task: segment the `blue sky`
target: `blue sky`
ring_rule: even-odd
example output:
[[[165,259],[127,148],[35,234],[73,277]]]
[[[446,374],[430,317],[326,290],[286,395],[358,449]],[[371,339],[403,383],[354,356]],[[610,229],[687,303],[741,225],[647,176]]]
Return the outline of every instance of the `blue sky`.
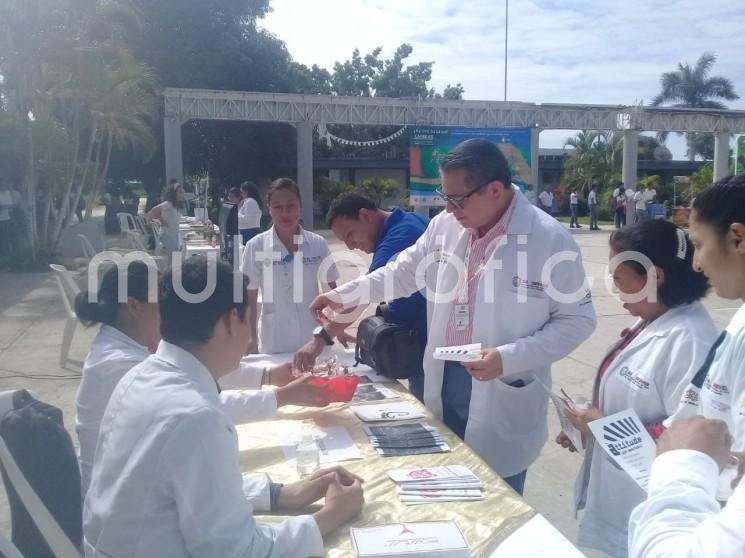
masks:
[[[509,18],[508,99],[516,101],[615,104],[649,103],[658,91],[660,74],[674,69],[679,61],[695,62],[703,51],[714,52],[718,58],[713,73],[730,78],[742,99],[728,104],[732,108],[745,108],[745,3],[741,0],[615,0],[511,0]],[[502,100],[503,94],[505,21],[503,0],[272,0],[273,10],[261,24],[284,41],[294,59],[308,65],[315,63],[331,69],[334,61],[348,59],[355,47],[365,53],[380,45],[388,56],[404,41],[414,45],[413,61],[435,61],[432,84],[440,91],[447,83],[463,83],[466,99]],[[567,132],[542,132],[541,147],[560,147]],[[683,156],[682,141],[672,135],[669,144],[677,158]]]

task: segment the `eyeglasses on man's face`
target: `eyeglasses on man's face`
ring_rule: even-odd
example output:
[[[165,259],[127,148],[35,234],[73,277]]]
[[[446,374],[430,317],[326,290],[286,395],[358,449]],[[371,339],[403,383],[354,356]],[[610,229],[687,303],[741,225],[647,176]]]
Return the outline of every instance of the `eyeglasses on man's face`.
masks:
[[[478,192],[482,190],[494,180],[491,180],[473,189],[463,196],[452,196],[445,194],[441,188],[436,189],[436,194],[442,198],[447,203],[451,204],[458,209],[463,210],[466,200]]]

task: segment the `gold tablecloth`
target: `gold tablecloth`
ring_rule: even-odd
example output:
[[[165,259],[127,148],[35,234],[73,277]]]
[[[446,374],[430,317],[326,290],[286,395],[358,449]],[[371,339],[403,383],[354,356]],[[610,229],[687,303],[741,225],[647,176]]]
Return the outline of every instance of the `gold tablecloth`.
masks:
[[[282,441],[293,426],[292,421],[312,420],[319,426],[344,426],[362,452],[363,459],[346,461],[342,465],[365,479],[364,488],[365,503],[361,515],[325,538],[326,555],[332,558],[354,556],[348,527],[374,526],[391,523],[451,519],[456,521],[468,541],[472,556],[486,556],[503,541],[537,513],[517,494],[477,455],[443,424],[439,421],[398,383],[384,384],[399,393],[401,399],[411,401],[425,411],[427,423],[437,427],[451,449],[448,453],[395,457],[381,457],[371,446],[362,428],[362,423],[346,404],[333,404],[323,409],[292,407],[281,408],[274,421],[241,425],[237,429],[241,454],[241,466],[245,472],[267,472],[273,481],[287,483],[299,480],[295,468],[289,466],[282,449]],[[474,502],[454,502],[407,506],[399,500],[395,483],[385,474],[390,469],[450,465],[466,465],[483,481],[486,499]],[[259,521],[279,521],[281,516],[256,516]]]

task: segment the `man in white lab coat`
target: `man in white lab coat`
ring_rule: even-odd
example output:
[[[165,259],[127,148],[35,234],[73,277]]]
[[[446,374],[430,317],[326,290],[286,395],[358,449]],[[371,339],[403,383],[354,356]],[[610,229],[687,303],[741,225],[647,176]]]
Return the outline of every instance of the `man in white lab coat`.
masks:
[[[428,340],[423,366],[425,372],[424,403],[521,494],[528,465],[536,459],[547,437],[547,386],[551,384],[550,364],[566,356],[591,334],[595,326],[595,315],[579,251],[569,232],[561,224],[531,204],[511,183],[511,174],[505,158],[494,144],[478,138],[458,144],[441,161],[442,197],[447,203],[447,210],[433,219],[421,239],[385,266],[316,299],[309,310],[322,322],[329,319],[321,313],[324,308],[339,310],[378,300],[405,297],[424,288],[427,300]],[[435,347],[482,343],[481,359],[464,364],[434,360]]]
[[[284,486],[270,482],[268,478],[242,477],[238,457],[238,441],[233,425],[220,406],[218,379],[237,368],[249,333],[245,280],[223,262],[209,267],[205,258],[194,256],[185,262],[180,276],[169,271],[161,279],[159,297],[162,339],[155,354],[129,371],[120,381],[111,396],[101,424],[90,485],[84,505],[84,545],[87,558],[220,556],[225,558],[319,556],[324,554],[322,537],[359,513],[363,502],[360,479],[341,468],[319,472],[304,481]],[[280,523],[256,524],[252,510],[300,510],[325,496],[325,505],[312,515],[295,516]]]
[[[723,510],[716,498],[718,475],[729,459],[731,438],[724,422],[697,416],[675,422],[658,440],[657,457],[652,467],[647,499],[633,510],[629,526],[629,557],[636,558],[732,558],[745,556],[745,484],[738,485]]]

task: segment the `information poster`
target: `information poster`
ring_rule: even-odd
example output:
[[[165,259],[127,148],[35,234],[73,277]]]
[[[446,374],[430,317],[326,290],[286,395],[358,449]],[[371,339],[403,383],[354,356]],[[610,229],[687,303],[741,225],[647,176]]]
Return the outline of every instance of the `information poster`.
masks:
[[[531,162],[531,130],[527,128],[461,128],[439,127],[414,127],[410,133],[410,201],[411,205],[434,206],[445,206],[444,202],[436,193],[436,189],[440,187],[439,165],[443,157],[457,144],[471,138],[483,138],[496,144],[507,160],[512,173],[514,183],[524,190],[532,180]]]

